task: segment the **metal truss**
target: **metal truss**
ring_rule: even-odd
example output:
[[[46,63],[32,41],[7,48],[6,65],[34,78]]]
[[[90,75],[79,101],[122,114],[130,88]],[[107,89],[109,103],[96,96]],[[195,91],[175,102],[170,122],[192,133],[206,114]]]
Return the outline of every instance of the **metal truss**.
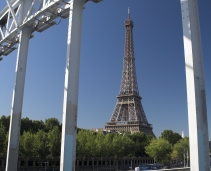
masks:
[[[126,32],[125,43],[124,61],[120,91],[119,95],[117,96],[118,100],[116,104],[115,108],[110,120],[111,123],[115,122],[119,124],[127,124],[134,122],[134,121],[138,123],[146,126],[150,125],[147,120],[146,116],[141,103],[141,96],[140,98],[139,93],[136,75],[135,60],[134,54],[133,37],[132,31],[133,27],[133,23],[129,16],[129,18],[125,21]]]
[[[114,111],[110,120],[110,122],[128,121],[139,121],[144,124],[149,124],[146,117],[143,107],[141,103],[140,98],[129,96],[131,97],[118,97],[118,100],[115,107]]]
[[[6,56],[16,49],[16,46],[19,42],[20,33],[22,28],[26,27],[30,28],[31,34],[31,39],[33,36],[33,31],[41,32],[49,28],[54,25],[58,24],[57,18],[64,19],[69,17],[70,3],[71,0],[32,0],[29,9],[25,12],[23,6],[26,1],[22,0],[6,0],[7,5],[0,13],[0,60],[2,60],[2,55]],[[102,0],[85,0],[84,2],[92,1],[96,3]]]
[[[125,46],[124,63],[122,77],[120,92],[120,95],[126,95],[133,94],[139,96],[139,92],[137,82],[135,64],[134,52],[133,41],[133,36],[132,31],[133,23],[131,20],[125,22],[126,26],[126,39]],[[127,25],[128,24],[130,25]]]

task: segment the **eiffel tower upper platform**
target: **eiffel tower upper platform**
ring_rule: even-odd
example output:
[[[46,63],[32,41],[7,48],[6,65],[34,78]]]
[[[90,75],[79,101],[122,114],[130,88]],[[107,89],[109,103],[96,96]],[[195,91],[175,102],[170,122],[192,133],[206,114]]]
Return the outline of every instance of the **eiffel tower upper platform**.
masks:
[[[130,133],[139,132],[144,132],[145,134],[149,134],[154,136],[154,134],[152,130],[153,129],[152,125],[148,123],[145,113],[142,106],[141,101],[142,98],[140,97],[138,87],[136,75],[135,60],[134,54],[133,37],[132,28],[133,30],[133,22],[130,18],[130,13],[128,10],[128,18],[125,22],[126,34],[124,57],[124,61],[123,68],[121,85],[120,92],[116,99],[118,99],[113,113],[109,122],[106,123],[105,128],[108,130],[112,130],[122,132],[132,132]]]

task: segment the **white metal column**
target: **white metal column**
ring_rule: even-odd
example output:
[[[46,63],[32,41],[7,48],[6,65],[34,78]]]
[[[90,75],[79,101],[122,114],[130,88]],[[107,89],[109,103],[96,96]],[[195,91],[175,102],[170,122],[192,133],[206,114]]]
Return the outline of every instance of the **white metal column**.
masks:
[[[77,121],[78,96],[79,73],[80,53],[81,26],[82,24],[82,13],[84,2],[84,0],[70,0],[70,4],[69,25],[68,30],[67,49],[67,53],[65,73],[64,97],[63,108],[62,131],[61,153],[60,162],[60,171],[75,171],[76,145]]]
[[[209,157],[208,138],[208,126],[207,119],[206,102],[205,87],[204,78],[203,63],[201,42],[200,31],[200,25],[198,11],[198,4],[197,0],[181,0],[182,19],[183,27],[184,50],[185,56],[186,78],[187,93],[188,109],[189,131],[190,147],[190,161],[191,171],[209,171],[210,169]]]
[[[24,89],[25,77],[27,60],[28,52],[29,41],[31,33],[30,29],[27,27],[23,27],[19,35],[19,45],[17,57],[16,68],[15,73],[16,71],[16,77],[14,89],[13,91],[12,104],[10,119],[10,124],[8,142],[7,156],[6,163],[6,171],[17,171],[18,158],[19,146],[19,142],[21,123],[22,108],[23,100]],[[14,20],[18,19],[17,20],[16,22],[18,28],[23,22],[24,18],[27,14],[30,14],[29,9],[32,3],[32,0],[29,0],[25,1],[21,1],[20,14],[16,19],[14,12],[12,7],[10,12],[14,14],[13,15]],[[7,0],[7,4],[10,6],[10,1]]]
[[[26,28],[23,28],[21,33],[20,36],[20,41],[17,58],[16,67],[16,77],[15,86],[13,91],[12,106],[10,118],[10,124],[8,142],[7,158],[6,171],[17,171],[18,154],[19,148],[19,142],[20,132],[21,120],[22,108],[24,89],[26,66],[27,61],[28,49],[29,41],[31,32],[30,32],[29,28],[25,27]]]

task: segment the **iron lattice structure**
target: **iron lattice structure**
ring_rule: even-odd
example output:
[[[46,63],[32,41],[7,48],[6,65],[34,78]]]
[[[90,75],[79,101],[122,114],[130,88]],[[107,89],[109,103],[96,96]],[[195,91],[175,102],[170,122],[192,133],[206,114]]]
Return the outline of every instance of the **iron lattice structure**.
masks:
[[[108,130],[128,132],[143,132],[154,136],[154,134],[152,130],[152,125],[148,123],[143,107],[141,103],[141,99],[142,99],[139,94],[138,86],[137,81],[135,63],[134,51],[133,40],[133,31],[132,33],[133,26],[133,22],[130,18],[130,14],[129,13],[128,18],[125,22],[126,34],[124,57],[124,62],[122,76],[121,86],[119,95],[117,97],[117,102],[113,113],[109,122],[107,122],[105,128]]]

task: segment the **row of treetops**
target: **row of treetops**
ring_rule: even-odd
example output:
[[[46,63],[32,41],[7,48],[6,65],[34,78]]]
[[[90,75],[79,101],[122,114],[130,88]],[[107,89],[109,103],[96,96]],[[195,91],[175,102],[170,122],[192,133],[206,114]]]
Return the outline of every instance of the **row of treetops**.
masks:
[[[164,130],[159,138],[155,138],[151,135],[147,135],[141,132],[132,134],[128,133],[109,133],[105,134],[102,132],[96,132],[89,130],[82,129],[78,129],[77,138],[77,142],[76,151],[77,157],[130,157],[134,156],[139,157],[151,157],[155,158],[156,162],[163,163],[169,162],[172,160],[183,160],[184,151],[189,155],[189,142],[188,138],[183,138],[177,133],[170,130]],[[61,141],[61,123],[55,118],[49,118],[44,121],[40,120],[31,120],[27,117],[21,119],[21,133],[19,147],[19,155],[25,157],[26,159],[32,157],[38,157],[42,159],[52,159],[60,157]],[[6,156],[10,118],[9,116],[2,116],[0,119],[0,153],[5,156]]]

